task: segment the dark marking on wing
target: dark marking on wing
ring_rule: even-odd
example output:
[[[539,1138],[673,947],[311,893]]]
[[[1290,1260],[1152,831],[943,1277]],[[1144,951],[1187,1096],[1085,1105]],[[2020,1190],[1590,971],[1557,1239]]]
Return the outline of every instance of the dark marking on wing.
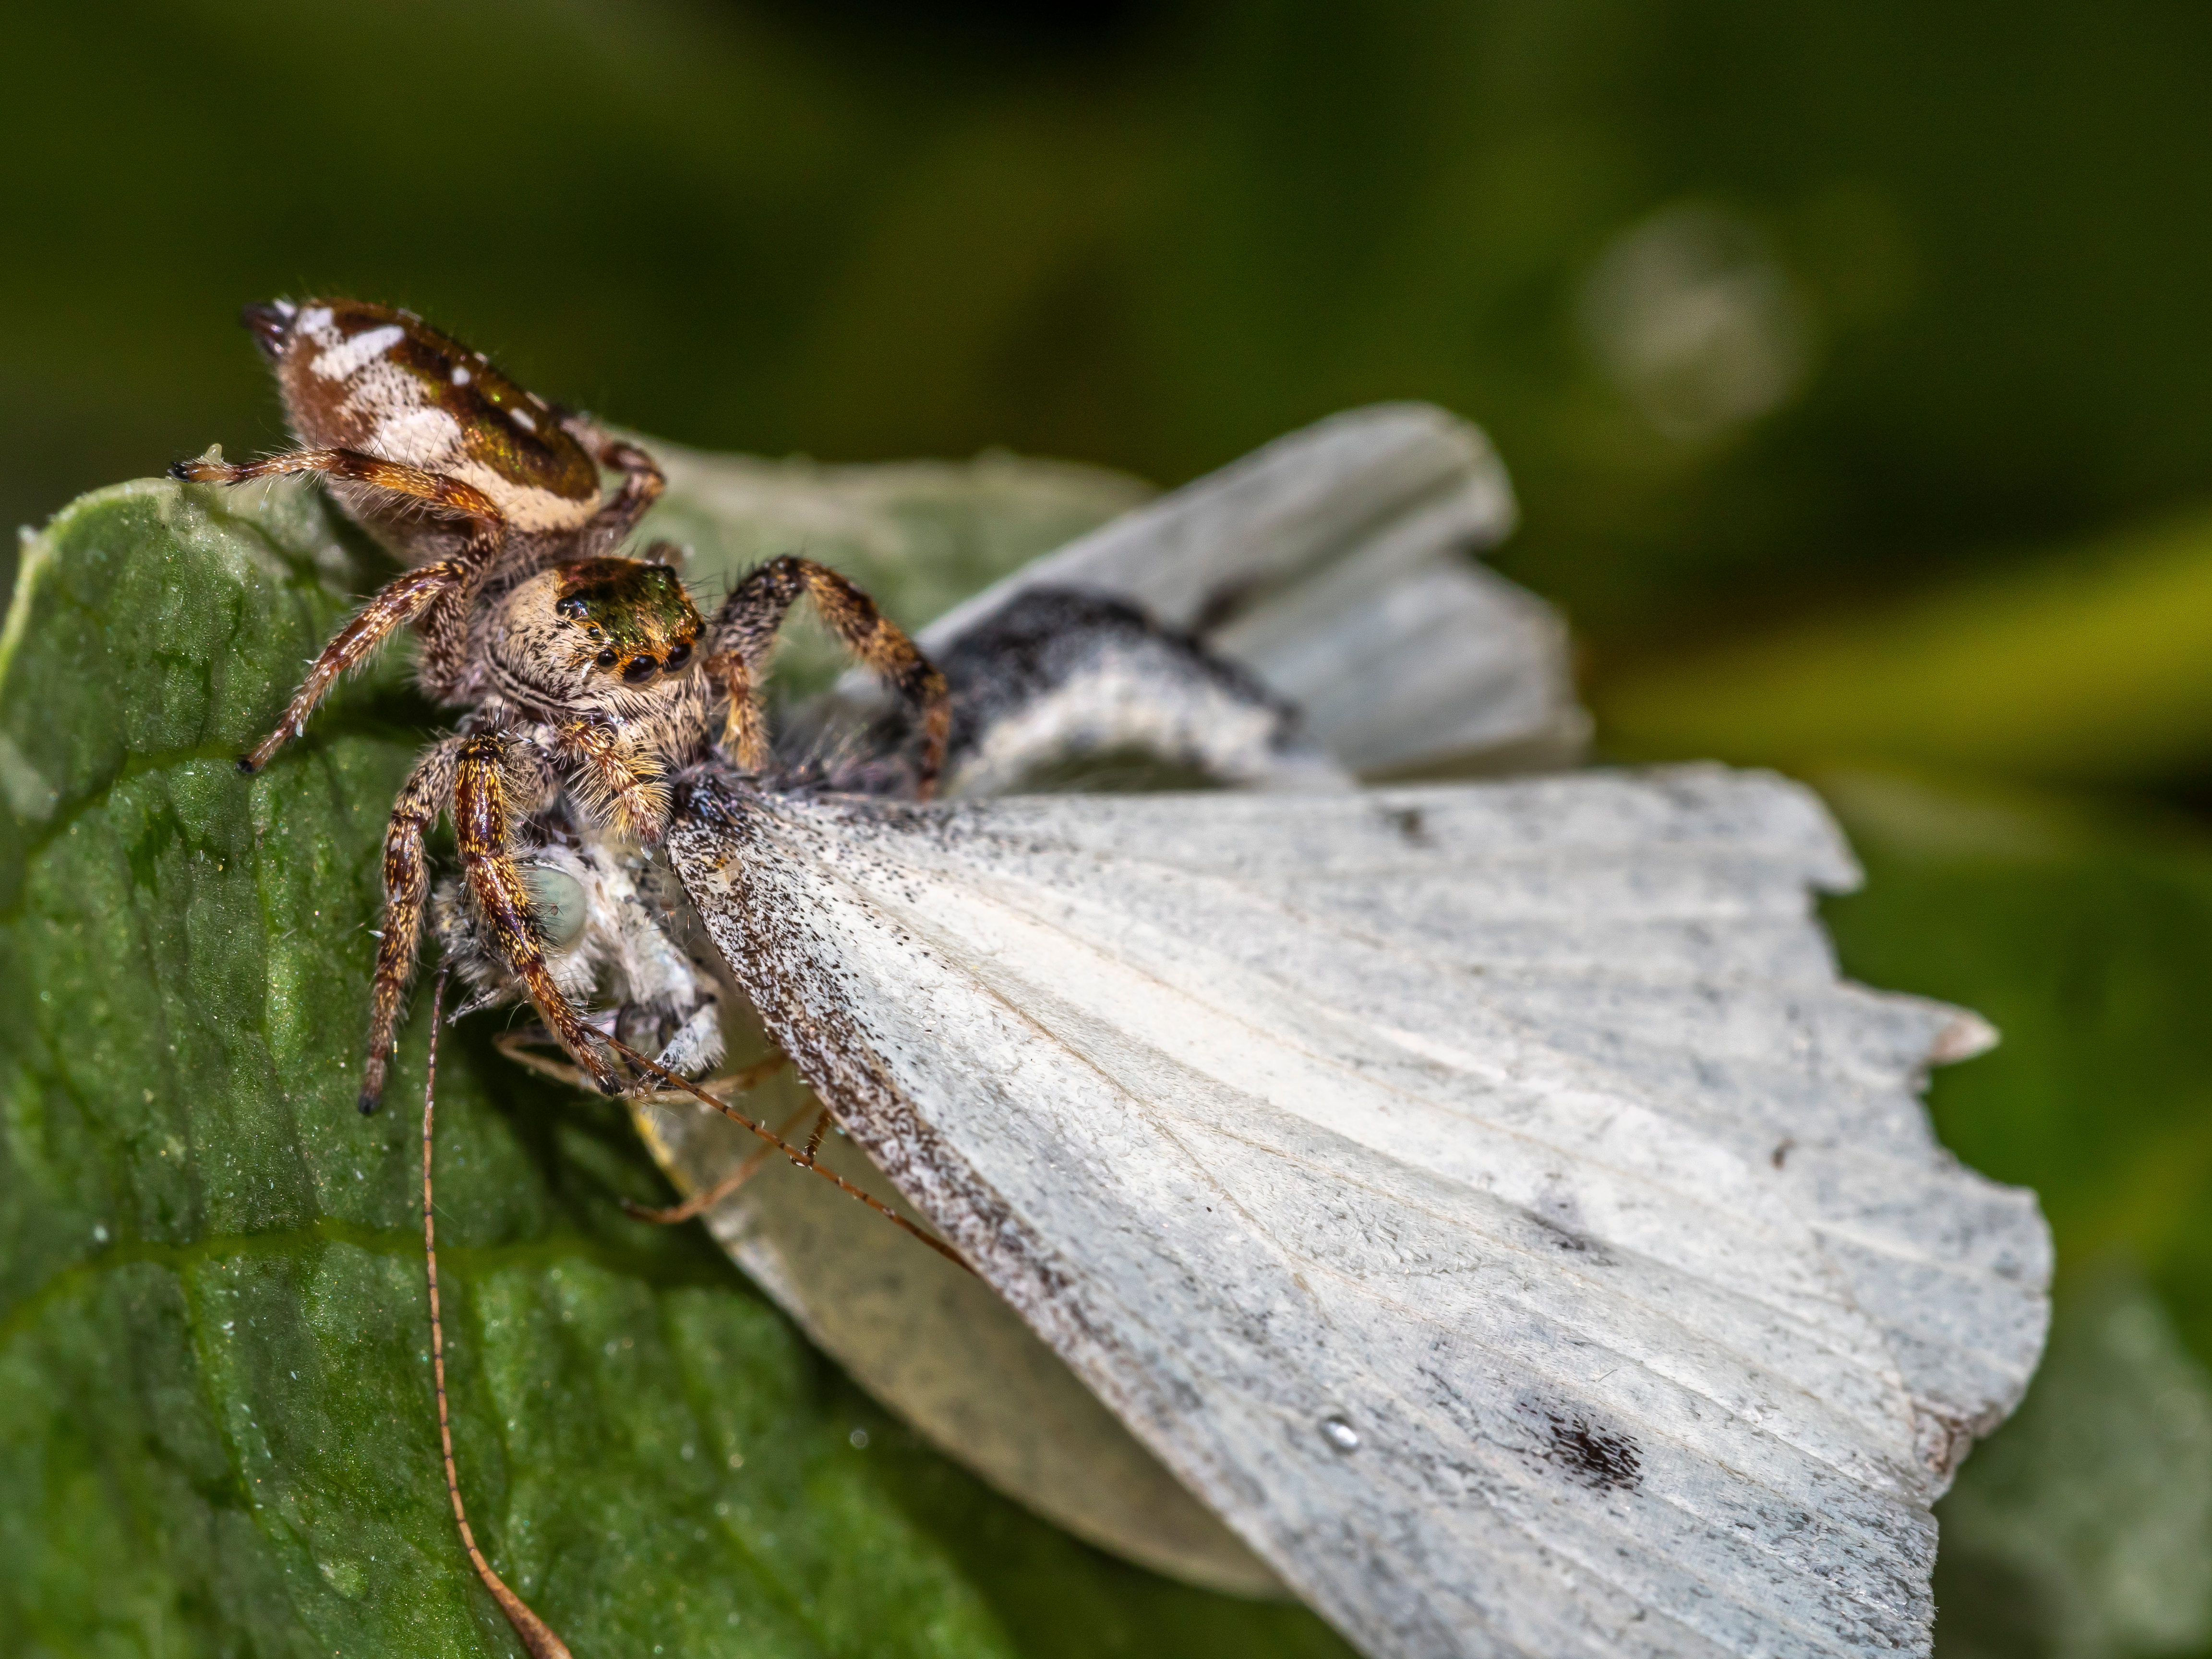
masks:
[[[1614,1257],[1599,1240],[1592,1237],[1583,1214],[1570,1192],[1554,1176],[1528,1212],[1529,1218],[1540,1231],[1540,1237],[1554,1249],[1582,1255],[1591,1267],[1613,1266]]]
[[[1540,1443],[1534,1455],[1544,1463],[1577,1483],[1598,1492],[1635,1492],[1643,1485],[1641,1450],[1632,1437],[1595,1423],[1584,1413],[1559,1402],[1522,1401],[1520,1413],[1536,1431]]]
[[[1545,1241],[1557,1249],[1575,1254],[1591,1256],[1595,1261],[1609,1265],[1609,1257],[1589,1238],[1569,1229],[1540,1213],[1532,1213],[1531,1217]]]
[[[1386,809],[1383,816],[1401,839],[1409,845],[1420,848],[1434,846],[1433,837],[1427,831],[1425,811],[1419,808]]]

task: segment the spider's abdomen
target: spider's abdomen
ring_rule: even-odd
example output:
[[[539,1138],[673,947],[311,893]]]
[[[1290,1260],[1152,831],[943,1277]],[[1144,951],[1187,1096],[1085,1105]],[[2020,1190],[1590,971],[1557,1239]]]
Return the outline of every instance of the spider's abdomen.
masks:
[[[484,492],[514,527],[526,532],[572,531],[589,521],[600,502],[600,477],[592,459],[563,425],[562,412],[509,380],[483,356],[428,325],[410,312],[357,301],[325,299],[248,306],[242,319],[274,367],[290,423],[306,447],[350,449],[459,479]]]

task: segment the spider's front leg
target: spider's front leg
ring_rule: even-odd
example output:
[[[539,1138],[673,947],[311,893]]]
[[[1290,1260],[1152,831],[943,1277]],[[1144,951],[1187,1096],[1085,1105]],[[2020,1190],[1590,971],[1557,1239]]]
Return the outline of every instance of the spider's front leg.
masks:
[[[622,1092],[623,1079],[602,1053],[602,1037],[561,991],[546,962],[539,927],[520,869],[508,850],[512,817],[508,805],[507,738],[497,733],[482,732],[459,739],[453,793],[453,819],[468,887],[490,946],[523,983],[555,1037],[605,1094]]]
[[[802,594],[813,598],[818,613],[858,659],[884,679],[917,711],[924,738],[915,793],[922,800],[930,798],[940,771],[950,726],[950,702],[945,678],[902,629],[882,615],[864,592],[830,568],[795,556],[781,556],[754,569],[735,586],[709,626],[709,653],[703,665],[729,700],[724,741],[741,767],[758,772],[770,759],[760,699],[760,682],[771,645],[791,607]]]
[[[505,546],[507,523],[489,495],[468,483],[415,467],[345,449],[307,449],[240,465],[196,459],[173,465],[170,475],[185,482],[233,484],[288,474],[313,473],[383,489],[463,521],[464,542],[457,556],[410,568],[378,592],[320,652],[275,729],[237,763],[248,775],[258,771],[285,742],[300,735],[309,715],[340,677],[360,665],[398,629],[422,618],[429,624],[421,673],[428,690],[443,692],[464,671],[467,612],[476,588]]]
[[[638,447],[612,436],[585,416],[570,416],[562,422],[563,428],[583,446],[598,465],[622,475],[622,485],[579,533],[576,544],[566,556],[580,559],[597,557],[616,547],[665,490],[665,477],[652,457]]]

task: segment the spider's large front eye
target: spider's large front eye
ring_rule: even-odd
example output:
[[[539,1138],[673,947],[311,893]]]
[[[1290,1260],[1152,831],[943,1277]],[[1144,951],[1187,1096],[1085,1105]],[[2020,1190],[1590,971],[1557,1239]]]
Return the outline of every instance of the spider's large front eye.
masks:
[[[587,921],[586,893],[580,883],[563,870],[549,866],[526,867],[522,872],[523,882],[529,893],[533,915],[541,927],[544,945],[556,952],[572,947],[580,935]]]
[[[640,684],[650,678],[659,671],[659,664],[651,657],[641,656],[632,660],[622,672],[622,677],[627,683]]]
[[[664,668],[672,672],[679,670],[690,660],[693,647],[687,642],[679,642],[670,647],[664,662]]]

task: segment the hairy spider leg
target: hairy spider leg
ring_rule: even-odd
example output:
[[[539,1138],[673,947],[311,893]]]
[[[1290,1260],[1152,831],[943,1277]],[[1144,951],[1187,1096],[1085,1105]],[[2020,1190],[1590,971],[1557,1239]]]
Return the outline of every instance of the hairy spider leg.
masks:
[[[880,676],[915,709],[924,737],[916,797],[926,800],[933,793],[950,728],[950,702],[945,678],[902,630],[884,616],[863,592],[834,570],[809,560],[787,554],[755,568],[735,586],[708,627],[712,646],[706,666],[730,699],[724,742],[739,765],[751,771],[763,770],[770,759],[760,699],[760,681],[769,652],[791,607],[803,593],[812,598],[818,612],[858,660]]]
[[[434,984],[422,1120],[422,1218],[435,1400],[444,1476],[459,1534],[471,1565],[533,1659],[573,1659],[566,1644],[499,1577],[483,1554],[473,1536],[460,1492],[447,1397],[440,1291],[434,1238],[433,1167],[434,1096],[438,1036],[442,1019],[442,999],[450,969],[441,969]]]
[[[558,1042],[592,1077],[602,1093],[618,1094],[624,1085],[617,1070],[599,1052],[599,1045],[612,1042],[586,1020],[558,988],[544,958],[536,918],[520,870],[507,850],[510,824],[504,765],[508,740],[495,733],[479,733],[460,739],[454,786],[453,816],[468,886],[493,948],[522,982]]]
[[[364,1113],[373,1112],[380,1101],[404,1004],[404,994],[416,966],[423,915],[430,883],[423,837],[453,795],[462,739],[450,737],[438,743],[418,762],[397,797],[386,834],[383,869],[386,905],[373,985],[370,1034],[358,1107]]]
[[[505,545],[507,523],[487,494],[457,479],[348,449],[299,450],[241,465],[193,459],[172,465],[171,476],[187,482],[234,484],[276,476],[314,473],[386,489],[464,520],[468,530],[461,555],[410,569],[383,587],[330,641],[315,660],[276,728],[237,763],[243,773],[257,773],[284,743],[300,735],[310,714],[339,677],[360,664],[401,626],[428,617],[422,674],[426,686],[441,691],[463,669],[466,617],[475,590]]]

